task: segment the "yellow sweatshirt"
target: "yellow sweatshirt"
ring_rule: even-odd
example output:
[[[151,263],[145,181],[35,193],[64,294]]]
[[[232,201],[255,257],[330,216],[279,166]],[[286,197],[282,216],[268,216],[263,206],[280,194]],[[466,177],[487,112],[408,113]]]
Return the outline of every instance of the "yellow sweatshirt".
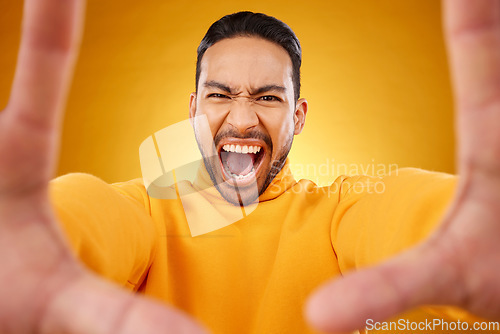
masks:
[[[402,169],[383,179],[365,176],[337,178],[329,187],[319,187],[307,180],[295,181],[287,164],[260,198],[260,202],[253,212],[244,218],[218,230],[192,237],[181,200],[150,198],[140,179],[111,185],[93,176],[85,174],[72,174],[55,179],[50,187],[53,203],[75,252],[87,266],[99,274],[129,289],[156,298],[183,310],[195,317],[215,333],[313,333],[304,320],[302,310],[306,298],[318,285],[347,271],[376,263],[424,239],[435,227],[451,199],[456,183],[456,177],[414,169]],[[185,208],[203,217],[205,204]],[[420,311],[408,316],[415,319],[432,318],[430,314]],[[197,182],[210,183],[207,173],[202,171]]]

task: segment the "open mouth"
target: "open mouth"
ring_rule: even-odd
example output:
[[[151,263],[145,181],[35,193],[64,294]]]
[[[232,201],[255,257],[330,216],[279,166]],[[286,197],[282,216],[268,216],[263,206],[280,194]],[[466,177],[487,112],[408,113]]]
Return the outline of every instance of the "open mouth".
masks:
[[[228,143],[221,146],[219,150],[219,156],[224,179],[229,182],[241,186],[247,185],[255,181],[255,177],[262,163],[264,155],[264,147],[258,144],[254,145],[230,144]]]

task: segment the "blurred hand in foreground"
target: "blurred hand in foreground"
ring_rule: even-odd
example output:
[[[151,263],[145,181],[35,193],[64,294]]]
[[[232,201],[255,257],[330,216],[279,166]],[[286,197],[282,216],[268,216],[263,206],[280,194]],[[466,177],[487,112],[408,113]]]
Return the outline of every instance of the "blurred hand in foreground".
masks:
[[[0,282],[0,333],[91,333],[96,334],[121,333],[201,333],[201,329],[183,314],[121,290],[99,279],[82,267],[72,255],[52,211],[48,195],[48,182],[53,176],[59,137],[61,119],[79,46],[84,16],[84,0],[25,0],[22,40],[12,92],[7,108],[0,113]]]
[[[324,285],[310,299],[306,308],[307,317],[313,326],[327,332],[340,332],[363,328],[367,319],[380,321],[417,306],[427,304],[459,306],[481,317],[500,319],[500,224],[500,0],[445,0],[443,4],[445,33],[453,82],[456,108],[456,123],[459,183],[454,200],[438,230],[426,241],[378,266],[358,271]]]

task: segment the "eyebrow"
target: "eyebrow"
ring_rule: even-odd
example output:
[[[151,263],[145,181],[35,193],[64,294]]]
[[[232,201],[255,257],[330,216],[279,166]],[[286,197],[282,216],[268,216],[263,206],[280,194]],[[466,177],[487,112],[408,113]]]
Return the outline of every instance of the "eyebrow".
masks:
[[[228,86],[219,82],[213,80],[205,82],[203,86],[205,87],[212,88],[217,88],[222,90],[228,93],[231,93],[231,88]]]
[[[277,91],[283,93],[287,92],[286,91],[286,88],[282,86],[272,84],[270,85],[266,85],[256,89],[254,92],[251,92],[251,95],[256,95],[267,92],[272,91]]]
[[[277,91],[282,93],[286,93],[286,88],[282,86],[274,84],[270,84],[258,88],[250,93],[252,94],[250,95],[257,95],[266,92],[273,91]],[[203,86],[205,87],[212,88],[217,88],[222,90],[230,94],[232,93],[232,88],[222,83],[212,80],[209,81],[205,82]]]

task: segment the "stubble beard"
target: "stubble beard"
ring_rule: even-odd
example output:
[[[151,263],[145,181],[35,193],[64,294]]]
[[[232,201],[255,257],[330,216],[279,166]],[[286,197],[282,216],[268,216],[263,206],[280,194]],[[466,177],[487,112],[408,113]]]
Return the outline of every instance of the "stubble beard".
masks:
[[[218,154],[214,156],[208,156],[200,142],[198,135],[195,136],[197,141],[198,146],[202,155],[204,164],[212,182],[222,197],[231,204],[239,206],[245,206],[254,203],[266,190],[285,165],[286,160],[291,148],[293,141],[293,131],[284,146],[281,147],[280,151],[275,159],[272,159],[266,171],[263,171],[264,175],[267,175],[263,183],[258,192],[254,192],[251,197],[245,198],[232,186],[229,194],[221,188],[220,184],[224,183],[222,175],[217,175],[219,160]],[[261,135],[257,138],[265,140],[269,148],[271,156],[273,155],[273,145],[271,139],[267,136]],[[221,134],[215,137],[214,142],[216,148],[219,141],[228,135]],[[234,137],[243,139],[250,138],[255,138],[257,137],[252,135],[243,137],[230,133]]]

